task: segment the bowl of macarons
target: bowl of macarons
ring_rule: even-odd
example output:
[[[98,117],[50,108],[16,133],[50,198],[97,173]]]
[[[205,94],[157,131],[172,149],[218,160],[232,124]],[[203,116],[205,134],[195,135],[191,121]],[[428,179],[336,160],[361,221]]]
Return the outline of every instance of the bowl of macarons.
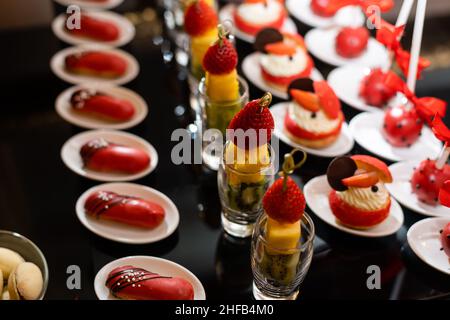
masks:
[[[40,249],[31,241],[27,238],[15,232],[0,230],[0,300],[43,300],[47,287],[49,275],[46,259]]]

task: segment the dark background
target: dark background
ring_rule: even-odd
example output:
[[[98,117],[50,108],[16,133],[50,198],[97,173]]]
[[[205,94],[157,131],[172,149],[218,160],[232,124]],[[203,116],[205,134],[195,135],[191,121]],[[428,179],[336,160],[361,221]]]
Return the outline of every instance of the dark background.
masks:
[[[28,237],[38,245],[45,254],[50,270],[50,281],[45,299],[95,299],[93,282],[96,272],[105,264],[115,259],[130,255],[151,255],[165,258],[181,264],[193,272],[203,283],[208,299],[251,299],[250,240],[235,239],[224,234],[220,225],[220,208],[215,174],[206,172],[200,167],[173,165],[170,159],[171,144],[170,137],[174,129],[187,126],[192,119],[188,104],[188,91],[184,72],[179,71],[173,59],[162,59],[161,39],[165,50],[169,47],[161,21],[162,9],[152,2],[127,0],[125,4],[114,10],[138,17],[136,38],[124,48],[139,60],[141,71],[137,79],[125,86],[142,95],[149,105],[149,114],[145,121],[129,131],[150,141],[158,151],[160,159],[157,169],[147,177],[136,182],[157,189],[169,196],[179,208],[181,221],[178,230],[170,237],[158,243],[149,245],[126,245],[105,240],[94,235],[81,225],[75,215],[75,202],[82,193],[96,183],[78,176],[65,167],[60,158],[60,149],[65,141],[81,130],[60,119],[54,109],[54,101],[58,94],[70,86],[54,76],[48,67],[51,56],[67,45],[56,39],[49,27],[43,27],[0,32],[0,228],[18,232]],[[448,299],[450,295],[450,278],[429,267],[415,257],[406,243],[406,231],[415,222],[423,217],[404,208],[405,224],[394,236],[376,239],[354,237],[330,228],[312,214],[316,227],[315,253],[310,270],[301,289],[300,299]],[[417,94],[435,96],[450,102],[450,59],[444,57],[450,47],[441,47],[450,37],[449,18],[428,18],[425,27],[424,52],[435,59],[438,68],[424,73],[424,79],[418,82]],[[316,175],[324,174],[330,160],[311,156],[306,164],[294,177],[301,185]],[[73,264],[80,265],[82,272],[82,289],[70,291],[66,287],[66,268]],[[366,286],[366,268],[373,264],[381,266],[382,275],[382,290],[368,290]],[[241,60],[252,48],[238,41],[237,45]],[[357,113],[344,105],[347,121]],[[319,68],[326,77],[331,68],[317,62]],[[176,106],[182,106],[186,112],[180,116],[173,113]],[[256,97],[262,93],[251,86],[251,97]],[[362,149],[356,146],[351,153],[365,153]],[[291,149],[281,143],[281,154]],[[305,26],[299,25],[301,31],[305,31]],[[142,20],[144,11],[147,18]]]

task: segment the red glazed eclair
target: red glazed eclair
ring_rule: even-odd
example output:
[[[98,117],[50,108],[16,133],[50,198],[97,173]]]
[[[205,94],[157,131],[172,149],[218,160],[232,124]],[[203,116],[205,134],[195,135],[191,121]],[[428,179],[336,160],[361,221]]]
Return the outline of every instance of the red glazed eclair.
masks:
[[[87,199],[85,203],[85,209],[87,214],[98,219],[105,219],[144,228],[152,229],[160,225],[164,219],[165,215],[164,209],[159,204],[142,199],[118,194],[113,192],[105,191],[98,191],[91,194]]]
[[[116,78],[124,75],[127,70],[127,63],[125,59],[113,53],[98,51],[87,51],[82,53],[77,53],[66,56],[65,61],[65,66],[68,71],[73,73],[104,78]]]
[[[175,277],[162,276],[156,273],[150,272],[144,269],[134,267],[129,265],[116,268],[109,273],[108,278],[105,284],[110,290],[111,294],[117,298],[129,300],[194,300],[194,290],[191,284],[186,280],[181,278]]]
[[[77,111],[103,117],[115,121],[127,121],[131,119],[135,113],[135,109],[133,105],[129,100],[121,99],[93,90],[81,89],[73,93],[70,100],[71,106]]]
[[[85,166],[89,169],[104,172],[120,172],[130,174],[134,174],[145,170],[149,165],[151,159],[147,153],[139,149],[107,142],[101,138],[99,139],[91,140],[81,147],[80,154]]]
[[[114,41],[118,39],[120,35],[120,31],[116,24],[110,21],[105,20],[96,18],[88,15],[82,12],[80,20],[80,28],[69,29],[65,26],[65,30],[72,35],[81,37],[88,38],[99,41]]]

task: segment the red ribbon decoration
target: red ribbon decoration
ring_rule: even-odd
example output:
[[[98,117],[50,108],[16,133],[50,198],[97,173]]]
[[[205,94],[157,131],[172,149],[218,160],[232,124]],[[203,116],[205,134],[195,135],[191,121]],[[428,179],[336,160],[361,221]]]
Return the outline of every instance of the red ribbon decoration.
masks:
[[[442,120],[441,116],[437,113],[434,117],[433,121],[431,123],[431,128],[437,139],[438,139],[448,145],[450,144],[450,130],[445,124]]]
[[[432,97],[425,97],[419,98],[409,89],[407,85],[399,76],[394,73],[390,72],[386,77],[385,82],[387,86],[391,87],[395,91],[403,93],[406,97],[414,106],[417,112],[421,119],[431,125],[432,120],[441,117],[445,117],[447,103],[440,99]]]
[[[409,66],[411,56],[409,52],[403,49],[400,40],[404,32],[405,27],[404,25],[397,27],[381,19],[381,22],[376,34],[376,39],[385,46],[389,50],[394,53],[395,60],[397,64],[405,76],[408,76]],[[419,57],[417,72],[417,78],[420,78],[422,71],[426,68],[430,66],[430,61],[422,57]],[[375,17],[372,16],[370,17],[372,24],[376,24]]]

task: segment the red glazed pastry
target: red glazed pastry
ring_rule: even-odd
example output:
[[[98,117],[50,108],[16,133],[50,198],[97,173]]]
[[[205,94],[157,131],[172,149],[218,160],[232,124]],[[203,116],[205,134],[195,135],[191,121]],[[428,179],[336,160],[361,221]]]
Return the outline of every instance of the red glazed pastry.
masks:
[[[313,61],[308,54],[302,37],[298,34],[282,33],[275,29],[271,28],[265,28],[257,34],[254,45],[255,49],[261,52],[260,59],[261,74],[266,83],[270,86],[285,92],[289,84],[294,80],[298,78],[309,77],[314,66]]]
[[[381,107],[385,106],[389,100],[393,98],[395,94],[395,90],[388,86],[385,81],[387,76],[391,71],[384,72],[381,68],[376,68],[371,70],[369,74],[365,76],[361,84],[360,89],[359,95],[363,98],[366,103],[372,106]]]
[[[129,300],[194,300],[194,290],[191,284],[186,280],[181,278],[164,276],[150,272],[144,269],[131,266],[128,265],[116,268],[109,273],[108,278],[105,284],[110,290],[111,294],[117,298]]]
[[[127,70],[127,63],[125,59],[115,54],[107,52],[97,51],[86,51],[86,52],[67,55],[65,61],[65,66],[68,71],[73,73],[104,78],[116,78],[124,75]]]
[[[414,108],[410,109],[403,105],[392,107],[385,111],[384,123],[382,131],[384,137],[390,144],[396,147],[410,147],[419,137],[421,133],[423,125],[423,122]]]
[[[442,247],[447,256],[450,258],[450,223],[449,223],[441,230],[440,231],[440,236]]]
[[[371,156],[357,155],[351,157],[343,157],[335,158],[330,164],[327,171],[327,178],[330,185],[333,189],[329,195],[329,205],[338,222],[351,228],[360,229],[367,229],[376,226],[385,220],[388,216],[390,211],[391,201],[389,193],[383,184],[392,182],[392,177],[388,168],[385,163]]]
[[[88,38],[99,41],[114,41],[118,39],[120,35],[120,31],[116,24],[110,21],[105,20],[96,18],[86,14],[82,12],[80,22],[80,28],[69,29],[65,26],[65,30],[69,33],[76,36]]]
[[[80,89],[73,93],[70,100],[72,107],[77,111],[98,116],[115,121],[128,121],[135,115],[135,108],[131,102],[127,100],[114,97],[97,91],[85,89]]]
[[[345,58],[355,58],[359,56],[366,50],[368,42],[370,36],[368,30],[363,27],[352,28],[354,27],[345,27],[341,29],[336,38],[336,52],[341,56]]]
[[[426,203],[430,205],[437,205],[439,198],[439,193],[440,189],[444,186],[444,182],[450,179],[450,165],[446,164],[444,166],[441,170],[436,167],[436,161],[428,159],[421,162],[419,166],[415,169],[411,181],[411,187],[413,191],[417,196],[419,200]]]
[[[450,208],[450,180],[446,180],[448,181],[445,181],[443,186],[442,187],[439,192],[439,203],[444,206]]]
[[[157,227],[163,222],[165,215],[164,209],[158,204],[139,198],[121,195],[107,191],[97,191],[90,195],[85,202],[85,209],[87,214],[95,218],[110,220],[147,229],[152,229]]]
[[[85,165],[88,169],[103,172],[120,172],[130,174],[134,174],[144,170],[150,165],[150,158],[147,153],[139,149],[116,144],[108,142],[101,138],[99,139],[92,140],[81,147],[80,154]]]
[[[284,23],[286,16],[287,16],[286,11],[281,1],[275,0],[246,0],[235,9],[234,14],[234,22],[237,28],[243,32],[252,35],[256,35],[261,29],[269,27],[277,29],[280,29]]]
[[[288,88],[288,93],[292,100],[287,109],[284,121],[284,127],[285,133],[294,141],[309,148],[324,148],[334,143],[339,136],[344,119],[340,103],[334,92],[325,81],[313,81],[307,78],[294,80]]]

